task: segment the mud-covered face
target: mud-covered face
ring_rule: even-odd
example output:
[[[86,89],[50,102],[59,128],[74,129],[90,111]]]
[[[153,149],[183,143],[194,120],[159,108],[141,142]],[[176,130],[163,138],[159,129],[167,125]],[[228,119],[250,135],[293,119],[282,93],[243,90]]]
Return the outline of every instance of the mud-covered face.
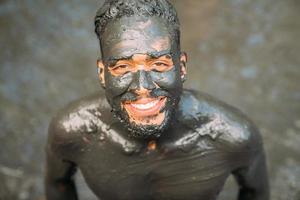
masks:
[[[175,109],[180,97],[183,79],[185,75],[185,63],[186,59],[185,54],[180,55],[180,51],[175,44],[167,27],[161,19],[155,17],[147,18],[134,16],[132,17],[124,17],[108,24],[101,39],[102,61],[98,61],[100,72],[99,77],[106,90],[106,96],[115,114],[120,120],[129,130],[131,136],[147,138],[152,137],[158,137],[167,128],[171,121]]]

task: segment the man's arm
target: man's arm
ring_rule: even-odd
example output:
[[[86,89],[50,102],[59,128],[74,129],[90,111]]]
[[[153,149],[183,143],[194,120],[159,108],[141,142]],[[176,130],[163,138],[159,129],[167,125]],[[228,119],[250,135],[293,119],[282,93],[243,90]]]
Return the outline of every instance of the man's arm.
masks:
[[[72,142],[74,139],[73,137],[72,139],[73,133],[67,133],[61,124],[59,119],[54,119],[49,127],[47,146],[46,153],[47,153],[46,172],[46,177],[45,181],[46,193],[47,200],[76,200],[78,199],[73,177],[76,171],[76,166],[74,162],[71,162],[70,155],[76,154],[76,150],[72,147],[77,146]]]
[[[222,102],[207,94],[189,90],[185,90],[184,97],[180,102],[190,106],[185,106],[183,116],[187,118],[186,116],[201,116],[205,120],[204,116],[215,117],[215,121],[214,126],[210,128],[210,131],[215,131],[222,134],[219,134],[216,140],[221,142],[220,146],[223,148],[223,152],[228,152],[228,158],[232,172],[236,179],[240,188],[238,200],[269,200],[269,191],[267,171],[265,160],[262,138],[256,126],[241,112],[237,109]],[[192,98],[196,96],[197,102]],[[194,103],[188,103],[188,101],[192,102]]]
[[[239,185],[239,189],[238,200],[269,200],[269,188],[267,170],[265,156],[262,139],[260,134],[256,126],[248,121],[247,123],[242,123],[245,125],[247,124],[246,128],[243,130],[241,135],[245,138],[241,144],[237,149],[237,153],[235,159],[239,163],[237,168],[233,170],[233,175],[234,175]]]
[[[256,156],[252,162],[248,167],[242,168],[235,171],[233,173],[240,187],[238,198],[238,200],[268,200],[269,198],[269,192],[268,177],[267,172],[264,152],[262,150],[260,153],[256,155]]]
[[[47,200],[76,200],[78,199],[76,190],[74,182],[72,177],[76,171],[76,167],[74,163],[64,161],[58,158],[52,151],[50,147],[48,148],[47,149],[47,155],[46,178],[46,194]]]

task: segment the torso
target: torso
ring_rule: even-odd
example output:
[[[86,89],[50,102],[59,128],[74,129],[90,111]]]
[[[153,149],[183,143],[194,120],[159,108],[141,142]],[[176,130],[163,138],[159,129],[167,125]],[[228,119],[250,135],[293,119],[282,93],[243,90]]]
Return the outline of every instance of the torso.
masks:
[[[221,104],[216,107],[207,100],[200,101],[191,91],[184,91],[175,122],[162,138],[156,141],[157,147],[153,150],[147,149],[147,143],[142,144],[124,137],[124,131],[112,117],[109,110],[109,106],[102,102],[102,109],[90,103],[85,103],[91,108],[69,114],[61,124],[70,132],[82,127],[75,135],[73,140],[80,144],[73,145],[71,152],[78,156],[73,156],[71,161],[76,163],[82,172],[88,185],[97,196],[104,200],[164,200],[168,199],[173,200],[212,200],[216,199],[227,178],[234,169],[243,163],[243,157],[248,156],[248,152],[240,153],[239,148],[249,139],[247,134],[243,133],[249,125],[247,120],[243,120],[238,112],[234,117],[226,117],[223,112],[227,111],[226,105]],[[75,119],[82,119],[82,124],[72,125]],[[92,113],[95,118],[88,116]]]
[[[230,173],[230,167],[226,161],[226,154],[216,147],[210,138],[201,139],[195,148],[189,151],[185,151],[179,147],[174,149],[162,149],[158,146],[156,150],[150,151],[146,147],[142,147],[140,151],[135,153],[127,153],[123,151],[117,146],[111,145],[109,141],[99,141],[95,138],[84,151],[86,151],[77,163],[91,189],[102,199],[129,199],[133,200],[162,199],[206,199],[204,200],[214,199],[222,187],[227,177]]]

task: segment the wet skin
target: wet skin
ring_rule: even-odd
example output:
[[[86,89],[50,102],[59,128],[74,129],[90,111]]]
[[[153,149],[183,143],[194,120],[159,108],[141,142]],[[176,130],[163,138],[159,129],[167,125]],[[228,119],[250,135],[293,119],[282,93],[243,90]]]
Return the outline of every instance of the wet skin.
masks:
[[[268,192],[265,162],[261,140],[258,132],[254,125],[242,114],[237,110],[203,93],[185,90],[182,96],[176,116],[176,122],[156,143],[156,149],[149,150],[147,143],[141,143],[124,135],[124,127],[111,115],[111,109],[103,94],[99,94],[74,103],[61,112],[52,122],[49,130],[48,155],[48,181],[53,184],[48,184],[48,199],[75,199],[75,190],[72,186],[72,177],[75,167],[81,170],[89,186],[98,197],[104,200],[131,199],[182,199],[203,199],[207,200],[216,199],[226,179],[230,174],[234,174],[239,181],[241,189],[239,199],[267,199]],[[242,196],[250,195],[247,198]]]
[[[160,20],[154,18],[142,19],[133,18],[124,18],[109,25],[102,41],[102,61],[98,61],[99,77],[105,91],[72,103],[58,114],[52,121],[49,130],[49,136],[47,148],[47,167],[46,188],[48,200],[65,199],[77,199],[76,189],[72,178],[77,168],[81,170],[89,187],[101,200],[116,200],[120,199],[137,200],[171,199],[186,200],[200,199],[207,200],[215,200],[229,175],[233,174],[236,178],[240,187],[238,200],[268,200],[268,185],[264,153],[260,136],[255,126],[241,113],[236,109],[206,94],[189,90],[181,90],[186,72],[185,68],[186,56],[180,52],[169,33]],[[151,125],[159,127],[165,124],[170,124],[168,129],[163,129],[162,134],[145,137],[132,137],[121,122],[111,112],[112,107],[118,112],[123,113],[128,122],[143,126]],[[166,121],[172,115],[172,119]],[[170,111],[175,107],[174,112]]]

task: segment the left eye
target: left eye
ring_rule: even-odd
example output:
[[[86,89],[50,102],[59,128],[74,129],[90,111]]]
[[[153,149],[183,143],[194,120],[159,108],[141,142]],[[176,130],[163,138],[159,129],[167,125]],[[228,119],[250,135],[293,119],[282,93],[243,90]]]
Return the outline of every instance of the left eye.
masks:
[[[158,63],[154,63],[154,65],[159,66],[168,66],[168,64],[161,62],[156,62]]]
[[[156,71],[161,72],[169,70],[171,67],[169,64],[162,62],[156,62],[152,64],[152,69]]]

